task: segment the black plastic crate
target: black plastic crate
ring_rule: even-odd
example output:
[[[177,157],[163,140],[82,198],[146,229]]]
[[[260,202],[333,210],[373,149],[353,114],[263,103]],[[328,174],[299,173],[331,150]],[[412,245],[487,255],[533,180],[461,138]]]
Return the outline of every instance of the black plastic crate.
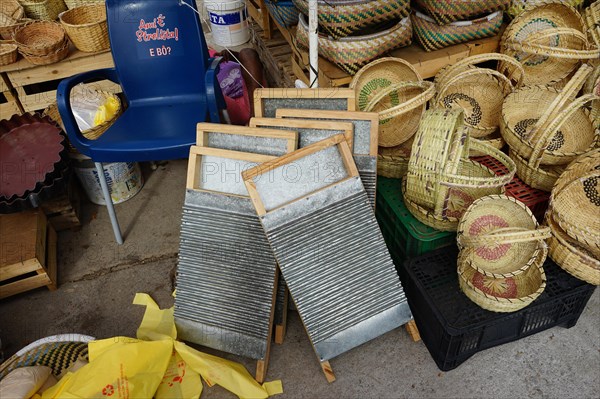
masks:
[[[456,266],[458,251],[455,245],[431,252],[405,262],[403,267],[398,268],[404,290],[422,339],[440,369],[444,371],[454,369],[474,354],[485,349],[522,338],[555,326],[571,327],[575,325],[593,292],[596,287],[573,277],[564,271],[548,258],[544,265],[547,278],[547,286],[542,295],[526,308],[512,313],[498,313],[484,310],[467,298],[459,288]],[[402,262],[400,255],[392,254],[395,262]]]

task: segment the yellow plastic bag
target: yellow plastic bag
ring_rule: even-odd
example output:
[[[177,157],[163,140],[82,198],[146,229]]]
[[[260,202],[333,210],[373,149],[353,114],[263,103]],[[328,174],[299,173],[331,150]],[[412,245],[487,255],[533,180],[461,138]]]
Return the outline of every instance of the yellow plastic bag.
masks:
[[[94,126],[97,126],[105,122],[105,121],[113,119],[117,112],[120,106],[120,100],[115,96],[108,96],[103,104],[99,106],[94,117]]]
[[[173,349],[173,340],[149,341],[143,341],[125,337],[117,337],[88,343],[90,363],[73,373],[68,373],[54,386],[44,392],[42,396],[44,399],[51,398],[67,399],[72,398],[150,398],[154,395],[167,369]]]

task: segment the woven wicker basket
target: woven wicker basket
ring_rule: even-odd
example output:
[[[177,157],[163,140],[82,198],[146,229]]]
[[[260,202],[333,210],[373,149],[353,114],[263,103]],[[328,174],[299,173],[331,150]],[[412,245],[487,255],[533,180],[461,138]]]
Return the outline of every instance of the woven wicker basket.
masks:
[[[71,40],[77,49],[84,52],[95,52],[104,50],[110,47],[108,32],[106,12],[105,4],[100,3],[77,7],[60,14],[60,22]]]
[[[600,47],[600,2],[596,1],[584,10],[583,16],[587,26],[587,32],[591,42],[595,42],[596,46]]]
[[[80,6],[92,4],[97,3],[105,4],[105,0],[64,0],[65,3],[68,9],[73,9]]]
[[[585,35],[585,24],[580,14],[572,7],[566,4],[548,3],[543,3],[536,6],[529,7],[509,24],[502,36],[500,47],[500,52],[514,57],[522,63],[526,73],[524,84],[529,85],[541,84],[546,85],[560,82],[577,68],[583,60],[598,58],[598,50],[591,45]]]
[[[267,7],[271,16],[276,20],[278,24],[284,27],[290,27],[296,25],[298,21],[299,12],[292,0],[265,0],[266,7]]]
[[[0,65],[7,65],[16,62],[18,57],[18,45],[11,43],[0,43]]]
[[[549,256],[563,269],[575,277],[594,285],[600,285],[600,261],[598,255],[595,255],[582,246],[575,240],[569,237],[552,218],[552,212],[550,209],[545,216],[545,221],[552,231],[552,236],[549,240]]]
[[[470,137],[480,138],[494,133],[499,128],[501,110],[505,96],[521,86],[524,75],[523,67],[514,58],[499,54],[481,54],[464,59],[439,71],[435,78],[435,82],[437,93],[435,103],[439,106],[447,108],[462,108],[465,115],[465,123],[469,128]],[[510,77],[489,68],[475,66],[481,62],[502,61]]]
[[[567,4],[573,7],[577,7],[583,3],[583,0],[511,0],[510,4],[506,12],[510,18],[514,18],[521,13],[527,8],[541,5],[551,3],[558,3]]]
[[[41,365],[50,367],[54,376],[58,376],[78,359],[88,360],[88,342],[94,340],[94,337],[77,334],[62,334],[41,339],[32,343],[19,351],[0,365],[0,380],[16,368],[37,365]]]
[[[497,11],[484,17],[469,21],[465,21],[453,22],[447,25],[438,25],[433,19],[417,11],[411,14],[415,36],[420,45],[427,51],[431,51],[441,49],[453,45],[487,37],[493,36],[499,33],[502,23],[503,15],[501,11]]]
[[[414,136],[397,147],[379,147],[377,161],[377,173],[378,175],[390,178],[401,178],[405,176],[408,170],[408,164],[414,138]]]
[[[434,20],[439,25],[445,25],[455,21],[461,21],[482,15],[486,15],[499,10],[504,10],[510,5],[510,0],[483,0],[479,1],[465,0],[442,1],[436,0],[415,0],[415,4]]]
[[[539,251],[544,251],[545,245],[544,240],[550,238],[550,229],[546,227],[540,227],[535,217],[526,205],[512,197],[501,195],[493,195],[480,198],[472,203],[462,217],[457,230],[457,241],[461,250],[465,252],[465,262],[480,273],[487,276],[498,278],[507,278],[523,273],[536,262],[544,263],[546,257],[539,257]]]
[[[411,64],[399,58],[388,57],[379,59],[370,63],[361,69],[353,78],[350,87],[355,89],[357,94],[357,106],[362,111],[371,109],[379,113],[380,124],[379,129],[379,147],[397,147],[410,139],[417,130],[423,113],[426,108],[426,101],[430,99],[434,92],[431,84],[425,83]]]
[[[547,253],[545,245],[538,253],[540,260],[534,262],[534,266],[530,267],[522,273],[511,277],[503,278],[490,277],[480,273],[468,265],[465,252],[459,255],[458,264],[459,286],[468,298],[484,309],[496,312],[514,312],[529,305],[542,294],[546,285],[546,276],[542,266],[541,258],[545,258]]]
[[[18,0],[24,8],[26,15],[30,18],[40,20],[48,20],[53,21],[57,19],[59,14],[67,9],[67,8],[63,0]]]
[[[574,100],[575,94],[579,91],[591,69],[588,65],[583,65],[562,91],[549,87],[538,86],[524,87],[507,96],[502,108],[501,133],[513,152],[525,159],[529,160],[532,168],[536,169],[541,165],[561,165],[566,164],[597,145],[599,132],[595,129],[589,116],[582,107],[596,98],[593,94],[585,95]]]
[[[587,249],[600,257],[600,217],[592,217],[600,215],[600,149],[596,149],[581,156],[571,163],[557,181],[552,190],[550,201],[553,221],[557,223],[563,231]]]
[[[17,0],[3,0],[0,6],[0,14],[3,16],[0,16],[0,22],[2,22],[3,18],[9,18],[16,21],[24,17],[25,13],[23,8]]]
[[[58,50],[63,48],[67,42],[67,37],[65,31],[60,24],[49,21],[34,21],[26,24],[16,30],[12,38],[18,46],[21,53],[31,56],[45,56],[54,53]]]
[[[565,165],[539,165],[537,168],[530,165],[529,161],[521,157],[511,149],[509,152],[509,156],[514,162],[516,166],[516,174],[526,184],[534,188],[545,191],[550,192],[557,179],[565,169]]]
[[[29,54],[22,51],[19,51],[24,58],[29,62],[34,65],[47,65],[55,63],[60,61],[64,59],[68,56],[70,46],[68,40],[64,42],[63,47],[60,48],[51,53],[42,56],[34,55]]]
[[[401,19],[409,15],[410,0],[368,0],[364,1],[356,0],[318,0],[318,11],[319,26],[323,28],[329,35],[335,39],[348,36],[354,33],[358,33],[362,31],[367,27],[377,25],[389,21]],[[309,14],[307,0],[293,0],[298,10],[305,15]]]
[[[393,49],[409,45],[412,39],[412,29],[409,17],[405,18],[390,28],[377,33],[363,36],[356,36],[346,37],[336,40],[320,34],[318,40],[320,54],[334,63],[349,74],[353,75],[363,66],[372,60]],[[308,49],[308,24],[304,15],[300,14],[298,26],[296,30],[296,39],[299,46]]]

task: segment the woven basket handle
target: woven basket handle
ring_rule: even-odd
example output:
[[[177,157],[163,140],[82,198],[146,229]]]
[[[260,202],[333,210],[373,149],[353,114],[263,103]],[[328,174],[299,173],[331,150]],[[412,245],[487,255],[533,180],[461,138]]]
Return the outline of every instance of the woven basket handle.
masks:
[[[499,61],[499,66],[504,63],[511,64],[514,68],[512,72],[507,78],[513,80],[513,76],[518,70],[519,76],[515,80],[513,87],[517,88],[521,86],[525,73],[521,63],[514,58],[505,54],[495,53],[486,53],[465,58],[440,71],[437,80],[445,86],[451,83],[443,83],[447,76],[456,69],[478,64],[483,62],[494,61]],[[501,69],[505,70],[509,68],[503,66]]]
[[[587,64],[583,64],[558,95],[538,120],[534,126],[528,138],[529,143],[535,143],[543,139],[540,136],[547,134],[547,126],[551,121],[553,115],[561,110],[568,101],[572,101],[580,90],[586,80],[588,75],[592,72],[593,68]]]
[[[532,34],[527,37],[527,42],[512,40],[506,40],[505,45],[516,51],[522,51],[536,55],[541,55],[556,58],[579,59],[597,59],[600,55],[600,49],[590,49],[590,44],[586,36],[578,30],[571,28],[557,28],[555,29],[549,29],[537,32]],[[579,40],[584,44],[585,50],[579,50],[550,46],[534,43],[558,35],[570,36],[577,40]]]
[[[551,139],[568,119],[576,112],[588,102],[600,99],[600,97],[593,94],[588,94],[578,98],[561,111],[558,114],[555,118],[551,120],[549,124],[542,133],[542,136],[535,142],[531,156],[529,159],[528,164],[533,168],[539,168],[542,156]],[[598,140],[598,132],[596,132],[596,143]]]
[[[386,96],[396,91],[406,88],[421,88],[425,90],[422,93],[401,104],[392,107],[384,111],[379,111],[379,119],[383,120],[391,118],[410,111],[426,103],[435,95],[435,87],[432,82],[422,81],[416,82],[403,82],[391,85],[385,88],[374,96],[364,109],[365,112],[370,112],[376,105],[380,101]]]
[[[439,184],[450,186],[466,186],[464,185],[482,187],[501,187],[509,183],[513,178],[516,172],[516,166],[513,160],[501,151],[490,145],[480,140],[470,137],[468,140],[468,149],[478,151],[493,157],[501,163],[508,171],[508,173],[504,175],[492,177],[472,177],[453,174],[445,174]]]
[[[477,247],[504,244],[520,243],[534,241],[544,240],[551,237],[551,232],[550,228],[544,226],[534,230],[518,227],[509,227],[499,228],[480,235],[470,236],[461,235],[457,237],[459,244],[465,247]]]

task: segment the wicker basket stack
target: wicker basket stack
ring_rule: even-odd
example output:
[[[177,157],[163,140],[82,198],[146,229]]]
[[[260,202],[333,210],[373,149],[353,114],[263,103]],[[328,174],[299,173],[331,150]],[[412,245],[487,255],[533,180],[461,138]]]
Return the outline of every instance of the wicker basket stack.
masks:
[[[546,280],[543,267],[547,254],[547,246],[545,242],[550,236],[550,228],[541,227],[527,206],[514,198],[502,195],[489,195],[474,201],[462,217],[458,227],[457,240],[460,250],[458,261],[459,284],[463,292],[473,301],[483,308],[494,312],[511,312],[516,311],[530,304],[543,292]]]
[[[456,231],[460,219],[468,207],[477,199],[487,195],[503,193],[505,185],[512,180],[515,172],[515,165],[512,160],[500,151],[478,140],[468,136],[468,129],[464,124],[464,118],[462,109],[450,109],[438,108],[427,111],[415,136],[408,166],[408,172],[402,183],[405,202],[408,209],[421,222],[439,230]],[[485,166],[469,159],[469,154],[472,149],[494,157],[508,169],[509,173],[499,176]]]
[[[27,23],[16,30],[13,35],[13,39],[18,47],[18,51],[31,63],[35,65],[43,65],[55,63],[63,59],[68,55],[69,49],[69,41],[65,31],[60,24],[49,21],[34,21]]]
[[[576,277],[595,285],[600,285],[600,149],[596,149],[581,156],[571,163],[557,181],[552,190],[549,209],[546,214],[546,222],[552,230],[552,237],[550,241],[550,257],[565,270]]]
[[[503,10],[508,7],[510,0],[496,0],[474,1],[467,0],[451,1],[417,0],[411,16],[416,39],[426,51],[432,51],[452,45],[496,35],[500,30],[503,18]]]
[[[590,114],[584,107],[598,98],[595,94],[588,94],[575,99],[592,68],[584,63],[562,91],[548,86],[530,86],[524,87],[507,96],[502,108],[501,134],[510,147],[510,154],[517,166],[517,175],[530,186],[549,192],[567,164],[580,155],[598,146],[600,132],[591,119]]]
[[[318,37],[320,54],[334,63],[350,75],[354,75],[363,66],[372,60],[393,49],[409,45],[412,38],[412,24],[408,17],[409,7],[409,0],[377,0],[359,1],[337,0],[318,0],[318,21],[321,32]],[[305,14],[308,14],[308,0],[294,0],[294,4],[301,12],[296,33],[296,40],[300,47],[308,49],[308,24]]]

